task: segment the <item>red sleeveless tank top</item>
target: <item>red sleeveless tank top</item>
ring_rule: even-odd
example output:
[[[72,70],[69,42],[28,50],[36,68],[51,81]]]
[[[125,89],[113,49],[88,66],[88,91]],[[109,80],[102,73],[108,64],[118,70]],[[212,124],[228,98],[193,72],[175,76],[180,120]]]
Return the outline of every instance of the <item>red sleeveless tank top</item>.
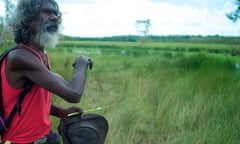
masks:
[[[34,84],[31,91],[28,93],[22,103],[21,116],[17,113],[14,117],[7,132],[2,136],[2,140],[4,141],[8,140],[14,143],[26,144],[34,141],[48,134],[51,128],[49,117],[51,105],[51,93],[38,85]],[[5,71],[6,67],[6,59],[4,59],[1,69],[3,94],[3,105],[6,116],[8,116],[10,113],[17,100],[18,96],[22,89],[16,89],[11,86],[6,79],[6,75]],[[18,46],[26,48],[30,50],[36,54],[43,64],[42,58],[38,52],[27,46],[20,43]],[[48,62],[48,67],[51,71],[50,62],[47,56]]]

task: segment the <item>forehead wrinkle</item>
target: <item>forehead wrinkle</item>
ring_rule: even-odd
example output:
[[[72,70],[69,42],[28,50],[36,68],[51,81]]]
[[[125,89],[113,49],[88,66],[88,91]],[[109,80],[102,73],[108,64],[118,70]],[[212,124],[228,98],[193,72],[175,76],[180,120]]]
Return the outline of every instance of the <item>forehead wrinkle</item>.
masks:
[[[50,11],[59,16],[61,15],[61,11],[60,13],[58,6],[51,2],[45,1],[47,2],[42,3],[41,8],[40,6],[40,11]]]

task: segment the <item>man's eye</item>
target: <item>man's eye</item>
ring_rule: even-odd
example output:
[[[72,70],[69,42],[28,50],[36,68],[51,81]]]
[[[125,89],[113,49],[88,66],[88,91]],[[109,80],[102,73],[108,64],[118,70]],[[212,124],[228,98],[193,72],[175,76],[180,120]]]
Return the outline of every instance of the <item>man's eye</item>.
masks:
[[[50,14],[52,12],[49,10],[42,10],[43,13]]]
[[[46,10],[41,10],[42,12],[48,15],[54,14],[54,15],[58,16],[58,12],[57,11],[45,9]]]

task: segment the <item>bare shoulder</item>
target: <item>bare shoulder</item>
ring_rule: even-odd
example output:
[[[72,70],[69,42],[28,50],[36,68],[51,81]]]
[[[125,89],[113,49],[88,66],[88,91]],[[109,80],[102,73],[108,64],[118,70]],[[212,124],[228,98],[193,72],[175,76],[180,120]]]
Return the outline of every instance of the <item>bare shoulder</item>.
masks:
[[[8,54],[7,59],[7,65],[9,66],[10,70],[14,70],[13,71],[17,70],[17,71],[25,69],[30,69],[28,70],[32,69],[37,68],[41,63],[38,57],[33,53],[28,50],[24,49],[17,49],[12,51]]]
[[[41,71],[42,68],[41,63],[39,59],[36,55],[29,51],[24,49],[15,49],[8,54],[6,64],[6,76],[9,82],[13,87],[17,88],[21,88],[24,82],[26,77],[30,77],[28,76],[35,71]]]

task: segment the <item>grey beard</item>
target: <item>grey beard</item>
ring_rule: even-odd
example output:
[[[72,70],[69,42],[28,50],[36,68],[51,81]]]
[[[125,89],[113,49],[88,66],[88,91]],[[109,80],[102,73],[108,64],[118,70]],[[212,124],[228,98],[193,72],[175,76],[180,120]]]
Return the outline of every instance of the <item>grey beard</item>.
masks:
[[[36,37],[36,42],[41,46],[45,48],[55,48],[58,43],[59,39],[58,37],[58,33],[56,32],[50,32],[44,31],[46,32],[39,32]]]

